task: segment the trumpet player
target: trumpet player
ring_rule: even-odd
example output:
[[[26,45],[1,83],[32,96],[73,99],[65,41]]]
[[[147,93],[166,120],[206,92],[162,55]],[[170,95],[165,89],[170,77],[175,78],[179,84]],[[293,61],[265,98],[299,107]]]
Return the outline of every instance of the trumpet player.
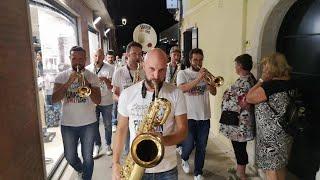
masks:
[[[194,148],[196,149],[195,154],[194,165],[194,180],[202,180],[203,178],[202,174],[203,174],[202,170],[204,165],[207,141],[209,132],[211,114],[210,110],[209,91],[212,95],[216,95],[216,87],[207,83],[204,79],[206,75],[206,70],[202,66],[204,55],[201,49],[196,48],[189,51],[190,68],[183,70],[178,73],[177,82],[178,87],[183,91],[186,99],[187,108],[188,128],[189,129],[187,138],[183,141],[182,146],[182,155],[181,153],[183,171],[186,173],[190,173],[190,167],[188,162],[189,156]]]
[[[72,68],[62,72],[56,77],[54,86],[52,100],[54,104],[62,100],[62,108],[61,131],[64,148],[64,155],[69,164],[77,171],[79,177],[85,180],[90,180],[92,176],[94,164],[92,156],[93,150],[94,140],[96,133],[96,125],[95,104],[100,104],[101,98],[98,76],[85,69],[86,55],[86,51],[81,47],[75,46],[70,49],[70,57]],[[91,95],[82,97],[76,92],[82,85],[84,79],[86,87],[91,88]],[[77,152],[77,146],[80,139],[83,162],[79,159]]]
[[[177,47],[179,46],[173,46],[170,50],[170,61],[167,65],[166,79],[165,81],[172,84],[176,85],[176,80],[177,74],[181,68],[180,62],[181,56],[181,50]]]
[[[113,97],[116,103],[117,103],[121,92],[125,89],[134,84],[137,79],[137,78],[144,79],[144,72],[143,70],[138,68],[138,64],[140,63],[142,56],[142,45],[136,42],[130,42],[127,46],[126,51],[128,60],[127,61],[127,65],[121,67],[116,70],[112,79],[113,91]],[[128,153],[129,143],[129,136],[126,148],[126,154]]]
[[[100,104],[96,106],[97,130],[94,148],[93,151],[93,158],[97,157],[101,148],[101,138],[99,130],[99,126],[100,114],[102,115],[105,133],[104,134],[106,145],[106,153],[108,156],[112,155],[111,143],[112,135],[112,121],[113,95],[112,91],[111,78],[113,74],[114,68],[112,65],[103,62],[105,56],[104,55],[103,49],[98,49],[94,55],[94,63],[91,64],[86,68],[90,71],[94,73],[98,76],[100,80],[101,102]]]
[[[122,150],[126,140],[126,135],[130,130],[130,144],[136,136],[136,132],[150,104],[154,98],[155,88],[152,82],[158,83],[159,97],[165,98],[171,102],[171,111],[166,122],[162,126],[154,128],[154,133],[158,134],[165,147],[164,157],[160,163],[154,167],[146,170],[142,178],[144,180],[154,179],[161,180],[178,180],[177,163],[177,158],[175,152],[175,145],[181,142],[187,136],[187,122],[185,98],[181,90],[180,90],[175,86],[164,82],[165,80],[167,55],[160,49],[156,48],[148,52],[143,63],[143,68],[146,73],[146,79],[124,90],[120,95],[118,107],[118,128],[116,133],[113,157],[113,180],[120,180],[120,158]]]
[[[178,46],[173,46],[170,50],[170,61],[167,65],[166,80],[164,80],[168,83],[172,83],[170,84],[176,85],[176,80],[178,72],[181,70],[181,51]],[[176,149],[179,155],[183,154],[182,153],[182,148],[181,144],[177,144],[177,149]]]

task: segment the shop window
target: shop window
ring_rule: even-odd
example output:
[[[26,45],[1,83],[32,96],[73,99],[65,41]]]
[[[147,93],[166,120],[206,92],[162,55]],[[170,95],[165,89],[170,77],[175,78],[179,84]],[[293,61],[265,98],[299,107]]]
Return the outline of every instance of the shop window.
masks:
[[[100,46],[99,45],[99,33],[93,28],[89,26],[88,29],[89,44],[90,58],[90,63],[94,63],[93,57],[96,51]]]
[[[109,42],[107,38],[103,38],[103,45],[104,53],[106,54],[108,52],[109,48]]]
[[[42,131],[44,147],[45,164],[48,177],[50,178],[63,157],[63,144],[60,131],[61,105],[60,103],[53,104],[51,99],[53,90],[54,81],[57,74],[71,67],[69,57],[69,51],[72,46],[78,45],[76,18],[72,16],[65,10],[57,4],[48,3],[52,1],[38,0],[31,0],[29,1],[33,41],[33,44],[35,56],[36,76],[37,76],[39,100],[41,116]]]

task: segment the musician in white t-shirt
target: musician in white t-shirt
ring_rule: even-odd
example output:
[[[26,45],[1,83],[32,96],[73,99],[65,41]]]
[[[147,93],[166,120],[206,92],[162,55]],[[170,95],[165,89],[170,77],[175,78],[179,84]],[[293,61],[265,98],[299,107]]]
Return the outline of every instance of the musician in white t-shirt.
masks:
[[[55,80],[54,88],[52,98],[53,104],[62,101],[62,108],[61,131],[64,148],[64,155],[69,164],[71,165],[84,180],[90,180],[92,176],[94,164],[92,154],[93,153],[94,139],[96,135],[96,124],[95,104],[100,104],[101,100],[101,96],[98,77],[85,68],[86,56],[86,51],[81,47],[75,46],[70,49],[70,56],[72,68],[59,73]],[[91,89],[91,93],[89,97],[80,97],[76,90],[83,84],[79,81],[78,70],[83,74],[85,85]],[[77,153],[77,146],[80,139],[83,163],[81,161]]]
[[[114,74],[112,79],[113,91],[113,95],[115,102],[118,102],[119,97],[122,91],[130,86],[134,84],[135,75],[138,70],[141,79],[144,79],[145,75],[143,69],[137,70],[138,66],[138,63],[141,63],[142,57],[142,45],[136,42],[130,42],[127,46],[126,50],[128,59],[127,61],[127,65],[121,67],[116,70]],[[129,150],[129,138],[130,134],[128,134],[128,138],[127,143],[125,149],[125,154],[128,154]]]
[[[177,47],[179,46],[173,46],[170,50],[170,61],[167,65],[166,79],[165,81],[172,84],[176,85],[176,83],[177,73],[181,70],[181,66],[180,62],[181,58],[181,50]]]
[[[175,145],[181,142],[187,136],[187,122],[185,98],[181,90],[175,86],[164,82],[166,73],[166,65],[167,55],[160,49],[156,48],[147,53],[144,63],[143,68],[146,73],[146,79],[124,90],[120,95],[118,107],[118,127],[115,139],[113,161],[113,180],[117,180],[120,179],[120,160],[121,152],[125,143],[126,135],[129,127],[130,135],[131,133],[130,144],[136,136],[136,132],[149,106],[153,99],[154,93],[154,89],[151,81],[155,81],[160,87],[159,96],[168,99],[171,103],[171,112],[165,124],[162,126],[155,128],[155,131],[159,133],[160,137],[163,141],[165,148],[165,152],[163,160],[155,167],[147,169],[142,179],[147,179],[151,177],[158,180],[164,179],[177,180],[178,178],[177,165],[177,158],[175,152]]]
[[[115,68],[111,65],[103,62],[104,58],[104,54],[103,49],[98,49],[94,55],[94,63],[93,63],[86,67],[90,71],[94,73],[99,77],[100,81],[101,99],[101,103],[96,106],[97,129],[96,139],[93,153],[93,158],[96,158],[99,154],[101,146],[101,138],[99,130],[99,123],[100,115],[102,115],[105,132],[106,152],[108,156],[112,155],[111,143],[112,135],[112,116],[113,100],[112,96],[113,96],[112,90],[111,79]]]
[[[194,173],[194,180],[203,180],[202,173],[203,175],[202,169],[204,165],[207,141],[209,133],[211,113],[210,109],[209,92],[213,95],[217,94],[216,93],[216,87],[205,82],[204,78],[206,74],[206,69],[202,67],[203,57],[203,50],[196,48],[191,50],[189,54],[190,62],[191,67],[181,71],[180,70],[177,76],[177,85],[185,94],[188,113],[187,112],[188,122],[188,129],[189,129],[187,138],[183,141],[182,146],[182,152],[181,156],[182,160],[182,167],[185,173],[189,173],[190,169],[188,161],[189,156],[194,148],[196,149],[195,154],[195,158],[194,162],[195,166]]]
[[[105,63],[109,64],[110,65],[114,68],[114,71],[119,68],[118,62],[116,58],[115,59],[115,54],[113,50],[108,50],[106,54],[106,58]],[[115,101],[113,102],[112,115],[112,132],[115,132],[116,131],[117,119],[117,101]],[[113,74],[112,75],[113,77]]]

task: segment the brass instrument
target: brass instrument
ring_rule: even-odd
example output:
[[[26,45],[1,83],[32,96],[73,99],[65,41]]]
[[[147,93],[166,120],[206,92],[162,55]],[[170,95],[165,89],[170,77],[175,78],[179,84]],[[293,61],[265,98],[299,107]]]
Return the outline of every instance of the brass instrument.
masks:
[[[88,97],[89,97],[91,93],[91,89],[89,87],[85,85],[85,81],[84,74],[79,71],[79,66],[77,66],[77,70],[78,80],[79,81],[81,85],[80,86],[77,90],[77,94],[81,97],[83,98]]]
[[[170,101],[164,98],[158,98],[158,88],[155,84],[155,100],[150,105],[147,112],[144,117],[138,128],[137,132],[138,136],[134,139],[131,146],[131,150],[125,161],[125,162],[121,169],[120,175],[122,180],[137,180],[141,179],[144,173],[145,168],[150,168],[155,166],[160,163],[164,155],[164,146],[160,138],[156,135],[151,133],[155,127],[162,125],[165,123],[171,111],[171,105]]]
[[[137,68],[134,74],[133,80],[133,84],[135,84],[140,81],[142,80],[141,77],[141,73],[140,75],[141,68],[142,68],[140,63],[138,63],[137,66]]]
[[[224,83],[224,78],[220,76],[215,77],[214,75],[210,73],[206,68],[205,70],[206,76],[205,74],[204,81],[206,82],[210,85],[212,85],[216,87],[219,87],[223,85]],[[202,68],[200,66],[196,66],[200,69]]]
[[[181,70],[181,63],[180,63],[178,64],[177,65],[177,70],[176,70],[174,75],[173,76],[170,81],[170,83],[176,85],[176,81],[178,72]]]

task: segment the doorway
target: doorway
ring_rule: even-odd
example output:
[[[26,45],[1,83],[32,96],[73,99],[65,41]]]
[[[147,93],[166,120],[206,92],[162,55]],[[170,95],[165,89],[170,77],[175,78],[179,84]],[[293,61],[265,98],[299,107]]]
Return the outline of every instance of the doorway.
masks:
[[[319,131],[320,123],[319,119],[320,115],[320,44],[320,1],[303,0],[295,2],[286,14],[281,24],[276,43],[276,51],[284,53],[289,63],[293,68],[292,78],[295,84],[301,91],[303,96],[303,100],[308,104],[312,114],[309,116],[310,127],[304,134],[295,138],[288,167],[292,172],[302,179],[315,179],[315,175],[319,168],[320,158],[320,135]]]

